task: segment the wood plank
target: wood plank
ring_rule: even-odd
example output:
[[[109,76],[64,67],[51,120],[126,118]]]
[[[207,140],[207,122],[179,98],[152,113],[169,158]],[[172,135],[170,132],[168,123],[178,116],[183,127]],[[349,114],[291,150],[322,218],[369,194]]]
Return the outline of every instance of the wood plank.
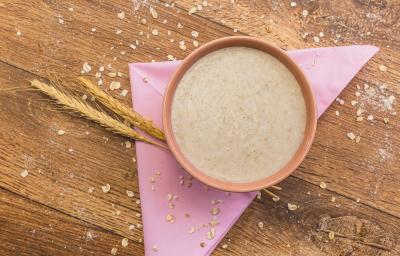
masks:
[[[290,177],[281,183],[282,191],[273,190],[280,196],[281,200],[274,203],[269,196],[264,195],[260,200],[256,200],[240,219],[233,229],[229,232],[216,251],[214,255],[294,255],[299,256],[332,255],[399,255],[400,251],[399,238],[399,219],[324,189],[316,189],[316,186],[294,177]],[[288,211],[288,203],[300,206],[296,211]],[[329,239],[329,231],[335,232],[335,238]],[[258,222],[263,222],[263,228],[259,228]],[[222,248],[225,243],[228,247],[226,249]],[[331,202],[334,196],[335,201]]]
[[[118,255],[136,255],[142,251],[142,245],[133,242],[129,243],[127,247],[122,247],[121,241],[123,237],[109,232],[101,228],[94,226],[32,201],[0,188],[0,231],[1,251],[3,256],[10,255],[30,256],[39,255],[110,255],[112,248],[117,248]]]
[[[57,111],[47,102],[43,102],[44,97],[35,92],[6,90],[0,92],[1,120],[7,120],[0,124],[0,171],[2,175],[0,186],[88,222],[135,240],[142,238],[138,232],[131,234],[126,227],[141,220],[135,215],[140,211],[135,201],[125,196],[125,189],[137,191],[137,183],[131,158],[135,150],[125,148],[121,137],[112,135],[90,123]],[[127,74],[127,63],[136,61],[165,60],[168,53],[180,59],[194,49],[190,32],[194,30],[199,31],[198,41],[203,43],[219,37],[234,34],[233,30],[195,15],[190,16],[176,8],[166,8],[154,2],[160,18],[154,20],[145,7],[134,13],[130,1],[52,2],[37,2],[33,4],[39,8],[31,8],[32,3],[14,2],[0,7],[0,12],[6,19],[0,27],[0,59],[12,65],[44,77],[52,70],[60,77],[79,75],[83,62],[89,61],[94,70],[103,65],[112,64],[114,70]],[[391,234],[396,232],[395,228],[390,229],[386,223],[398,225],[397,220],[367,207],[363,203],[375,206],[396,215],[398,211],[396,191],[396,169],[389,169],[393,176],[386,175],[387,170],[374,160],[363,165],[372,166],[385,175],[377,195],[371,198],[368,188],[362,188],[366,181],[377,180],[372,170],[365,172],[366,178],[355,182],[360,148],[348,144],[345,134],[356,126],[353,122],[355,110],[348,104],[354,92],[354,84],[343,95],[346,101],[346,106],[337,106],[342,114],[339,119],[335,117],[333,108],[323,117],[313,151],[296,175],[317,184],[322,180],[328,183],[328,188],[352,198],[361,197],[361,205],[347,200],[338,216],[352,215],[369,220]],[[310,236],[300,236],[295,232],[314,232],[314,216],[332,212],[337,208],[324,205],[325,200],[319,204],[306,205],[313,214],[310,218],[303,214],[297,219],[311,224],[297,227],[287,218],[285,204],[290,200],[283,201],[280,209],[270,208],[270,202],[253,204],[230,234],[229,250],[235,255],[251,252],[256,255],[261,251],[284,255],[290,253],[298,255],[323,255],[331,248],[309,241]],[[297,202],[306,202],[308,189],[313,194],[327,193],[327,198],[338,195],[294,178],[290,178],[282,196]],[[2,88],[27,87],[26,80],[35,76],[2,63],[0,70],[0,84]],[[359,83],[366,81],[386,81],[376,70],[379,62],[373,62],[360,75]],[[371,132],[366,139],[374,145],[381,142],[383,122],[379,121],[367,127],[365,132]],[[262,220],[268,216],[278,228],[257,232],[256,225],[257,216]],[[388,76],[397,78],[395,58],[390,58]],[[180,40],[185,40],[189,50],[181,51],[177,45]],[[111,184],[111,191],[104,195],[100,187],[106,183]],[[247,240],[255,240],[251,247],[240,242],[244,232]],[[142,45],[135,50],[128,48],[137,38]],[[372,154],[368,143],[361,146],[367,157]],[[146,36],[153,27],[159,30],[159,36]],[[390,78],[389,91],[398,95],[394,83]],[[126,19],[120,20],[115,16],[122,10],[126,12]],[[20,178],[21,169],[28,169],[29,174],[25,179]],[[126,75],[120,79],[124,88],[128,88],[128,79]],[[394,138],[398,134],[394,130],[399,124],[395,118],[392,123]],[[288,241],[294,249],[284,247],[278,241]],[[57,129],[63,129],[68,132],[63,136],[56,136]],[[136,24],[141,17],[146,17],[147,25]],[[342,243],[334,244],[334,251],[347,246]],[[399,160],[395,157],[389,164],[397,168]],[[359,249],[367,255],[376,255],[369,249]],[[63,16],[64,24],[59,24],[58,15]],[[281,39],[272,37],[272,41],[281,44]],[[124,102],[129,103],[130,97],[120,97]],[[86,191],[92,186],[96,190],[91,194]],[[176,27],[178,21],[184,26],[181,30]],[[122,29],[122,34],[116,36],[116,29]],[[21,30],[22,36],[16,36],[16,30]],[[391,152],[397,152],[397,146],[392,146]],[[275,247],[265,241],[276,241]],[[216,254],[223,255],[224,251],[220,248]],[[123,213],[115,217],[117,208]],[[106,84],[115,79],[105,78]],[[144,31],[145,36],[139,36],[140,31]],[[71,7],[75,8],[73,12],[67,10]],[[90,32],[94,26],[97,32]],[[119,51],[127,51],[124,56]],[[352,162],[351,170],[347,162]],[[299,47],[306,44],[298,42]],[[167,24],[161,24],[167,18]],[[173,43],[168,38],[175,38]],[[327,174],[326,169],[333,170]],[[169,37],[168,30],[173,34]]]
[[[59,110],[46,98],[39,93],[30,89],[27,81],[36,77],[0,62],[0,82],[2,89],[0,96],[0,118],[7,121],[2,122],[0,129],[0,170],[2,174],[0,181],[0,186],[14,192],[41,203],[60,210],[74,216],[137,241],[143,237],[139,232],[133,233],[128,230],[129,225],[140,223],[140,206],[136,202],[139,198],[135,166],[131,159],[134,155],[134,148],[126,148],[124,142],[127,140],[107,132],[95,124],[86,121]],[[110,184],[111,188],[108,193],[103,193],[102,188],[105,184]],[[126,190],[132,190],[136,195],[132,199],[127,196]],[[20,177],[23,170],[27,170],[29,174],[24,178]],[[56,133],[61,129],[67,133],[61,136]],[[14,91],[15,86],[20,87]]]

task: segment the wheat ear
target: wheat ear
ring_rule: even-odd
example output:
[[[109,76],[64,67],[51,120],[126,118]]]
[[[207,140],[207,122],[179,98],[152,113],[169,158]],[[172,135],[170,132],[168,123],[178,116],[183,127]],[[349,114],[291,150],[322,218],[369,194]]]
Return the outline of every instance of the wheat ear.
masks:
[[[87,79],[83,77],[79,77],[78,79],[85,88],[98,100],[105,106],[123,118],[136,127],[158,139],[165,140],[164,133],[158,128],[153,125],[152,122],[147,120],[139,114],[104,91]]]
[[[72,96],[68,93],[64,93],[57,88],[41,82],[35,79],[31,81],[31,85],[55,100],[62,106],[67,109],[77,113],[86,118],[96,122],[107,129],[115,133],[117,133],[135,140],[141,141],[161,147],[167,149],[167,146],[157,142],[152,141],[141,135],[134,130],[128,126],[117,120],[113,118],[107,114],[92,107],[86,103],[76,97]]]

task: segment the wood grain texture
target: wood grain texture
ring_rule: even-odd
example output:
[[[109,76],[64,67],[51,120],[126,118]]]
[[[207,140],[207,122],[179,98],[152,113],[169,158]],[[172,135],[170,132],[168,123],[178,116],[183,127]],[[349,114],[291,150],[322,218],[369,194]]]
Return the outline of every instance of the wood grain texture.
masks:
[[[109,254],[116,237],[127,237],[132,240],[128,251],[138,255],[143,255],[141,230],[129,231],[128,225],[140,223],[140,206],[135,203],[139,198],[135,165],[131,160],[135,155],[134,149],[124,147],[125,138],[108,133],[96,125],[58,110],[46,97],[35,91],[28,90],[28,78],[49,78],[51,72],[63,79],[79,75],[85,61],[93,67],[89,75],[95,81],[94,74],[100,66],[106,66],[106,72],[122,72],[122,77],[112,78],[105,75],[103,88],[107,91],[110,81],[120,81],[123,89],[129,89],[127,64],[132,62],[165,61],[168,53],[181,60],[195,48],[192,43],[195,39],[201,44],[227,35],[246,34],[261,37],[287,49],[310,47],[368,43],[380,46],[381,50],[356,77],[340,96],[345,100],[344,106],[335,102],[320,120],[316,140],[310,154],[294,176],[282,183],[281,202],[275,203],[267,199],[253,203],[221,244],[229,244],[227,249],[219,247],[214,255],[399,255],[399,175],[400,171],[399,150],[399,117],[389,114],[399,110],[397,103],[392,110],[381,109],[381,98],[356,99],[357,86],[386,84],[387,90],[377,96],[394,95],[398,100],[400,92],[400,48],[399,5],[397,1],[299,1],[293,9],[288,1],[221,1],[208,1],[208,5],[191,15],[187,14],[195,2],[186,0],[177,1],[174,8],[164,6],[166,2],[148,1],[136,11],[131,1],[98,1],[3,1],[0,6],[0,121],[0,184],[8,210],[0,209],[3,230],[13,230],[7,235],[0,236],[0,250],[15,256],[15,249],[28,248],[35,240],[30,233],[14,227],[17,223],[22,224],[27,215],[35,216],[35,205],[56,210],[57,219],[66,219],[65,228],[73,235],[53,234],[58,248],[74,240],[75,230],[86,226],[98,228],[104,233],[104,246],[88,243],[80,255]],[[373,122],[355,122],[357,109],[349,103],[357,99],[374,118]],[[56,252],[38,237],[38,246],[23,252],[32,255],[51,255]],[[13,221],[5,215],[22,206],[29,214],[21,215]],[[348,131],[361,135],[361,142],[357,144],[346,137]],[[130,104],[131,96],[121,97],[119,91],[110,92],[125,103]],[[301,209],[293,212],[286,210],[289,202],[299,204]],[[45,228],[49,221],[37,217],[34,225]],[[148,10],[150,5],[157,9],[158,19],[153,18]],[[111,185],[111,192],[103,193],[100,188],[107,183]],[[329,241],[327,229],[337,233],[335,239]],[[185,52],[179,48],[179,41],[185,41],[188,48]],[[324,35],[318,44],[312,39],[322,31]],[[380,72],[378,67],[381,63],[388,67],[388,72]],[[125,190],[135,191],[135,198],[128,198]],[[25,168],[30,174],[23,179],[20,174]],[[328,187],[325,191],[318,186],[322,180]],[[192,30],[199,31],[198,39],[191,36]],[[56,135],[59,128],[67,132],[62,136]],[[122,10],[126,17],[120,20],[117,15]],[[135,50],[130,47],[137,39],[139,44]],[[306,18],[302,17],[302,10],[308,10],[309,14]],[[264,221],[264,229],[260,230],[256,224]],[[301,38],[305,32],[311,33],[306,39]],[[385,117],[391,118],[388,124],[383,123]],[[152,34],[152,29],[157,29],[158,36]],[[12,205],[15,197],[22,199]],[[329,202],[333,196],[337,202]]]
[[[40,204],[2,189],[0,189],[0,229],[1,251],[1,255],[18,255],[22,256],[41,255],[110,255],[112,248],[117,248],[118,255],[133,255],[140,252],[140,249],[130,244],[126,247],[122,247],[121,241],[123,237],[112,233],[100,228],[64,214],[56,210],[44,206]]]

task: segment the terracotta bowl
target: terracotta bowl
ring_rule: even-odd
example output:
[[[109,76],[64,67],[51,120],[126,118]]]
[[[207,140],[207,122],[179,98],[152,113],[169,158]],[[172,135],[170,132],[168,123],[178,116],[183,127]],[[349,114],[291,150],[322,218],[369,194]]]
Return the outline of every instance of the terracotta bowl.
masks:
[[[317,116],[316,105],[310,85],[302,71],[287,54],[286,52],[271,44],[261,40],[250,37],[239,36],[223,38],[210,42],[202,46],[193,52],[183,60],[170,81],[164,96],[163,111],[163,124],[167,142],[172,153],[183,168],[193,176],[207,185],[224,191],[241,192],[256,191],[273,185],[278,183],[290,175],[300,164],[308,152],[312,144],[315,133],[317,121]],[[248,183],[235,183],[219,180],[206,175],[195,167],[185,156],[180,149],[175,139],[171,123],[171,112],[174,94],[177,87],[181,79],[187,70],[198,60],[209,53],[219,49],[234,46],[240,46],[258,49],[267,53],[273,56],[286,66],[292,73],[301,87],[303,95],[305,100],[307,113],[307,122],[303,141],[299,148],[290,161],[282,168],[272,175],[257,181]]]

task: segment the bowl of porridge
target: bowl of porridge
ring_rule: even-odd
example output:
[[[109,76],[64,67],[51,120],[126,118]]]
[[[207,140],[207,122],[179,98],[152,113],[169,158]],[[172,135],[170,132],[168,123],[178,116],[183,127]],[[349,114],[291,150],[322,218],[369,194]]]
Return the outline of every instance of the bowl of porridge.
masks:
[[[264,41],[250,37],[240,37],[223,38],[207,43],[190,54],[180,65],[170,81],[165,93],[163,107],[163,124],[167,142],[172,153],[185,170],[205,184],[221,190],[237,192],[254,191],[274,185],[290,175],[300,164],[305,157],[313,142],[317,120],[316,104],[309,83],[301,70],[283,50]]]

